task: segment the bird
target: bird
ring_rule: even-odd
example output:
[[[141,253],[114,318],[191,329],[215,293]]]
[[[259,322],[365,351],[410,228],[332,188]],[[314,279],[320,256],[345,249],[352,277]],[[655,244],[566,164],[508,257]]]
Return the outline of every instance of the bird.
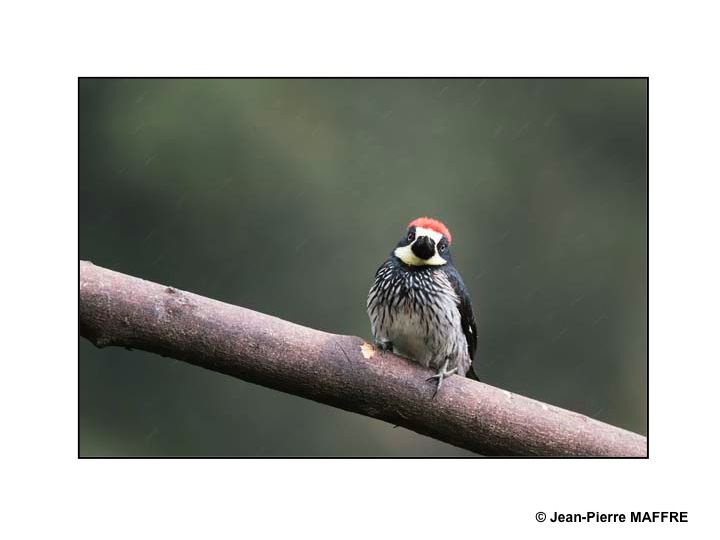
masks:
[[[477,329],[471,299],[461,276],[453,264],[450,252],[452,236],[448,228],[438,219],[421,217],[410,222],[405,233],[384,263],[378,268],[367,298],[367,308],[374,345],[381,350],[389,351],[437,372],[426,381],[438,380],[433,398],[437,395],[445,379],[453,374],[464,375],[477,381],[472,365],[477,347]]]

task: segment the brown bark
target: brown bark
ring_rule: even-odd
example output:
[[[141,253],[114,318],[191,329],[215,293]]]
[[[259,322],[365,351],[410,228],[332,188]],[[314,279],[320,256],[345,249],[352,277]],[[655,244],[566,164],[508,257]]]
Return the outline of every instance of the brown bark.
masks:
[[[485,455],[560,456],[647,456],[647,441],[644,437],[575,413],[462,377],[454,376],[447,379],[438,395],[433,400],[434,382],[425,382],[432,372],[392,354],[378,351],[358,337],[331,334],[304,327],[270,316],[109,270],[80,261],[80,334],[99,347],[120,346],[149,351],[197,365],[264,386],[386,421],[451,444]]]

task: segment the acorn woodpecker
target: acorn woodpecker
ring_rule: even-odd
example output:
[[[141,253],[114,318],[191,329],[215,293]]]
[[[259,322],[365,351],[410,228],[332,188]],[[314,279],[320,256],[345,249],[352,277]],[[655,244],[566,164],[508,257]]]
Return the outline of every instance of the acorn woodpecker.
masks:
[[[427,380],[437,379],[436,395],[445,378],[456,373],[477,379],[471,367],[477,344],[477,331],[470,298],[460,275],[453,265],[449,249],[453,237],[447,227],[438,220],[424,217],[409,222],[407,231],[388,258],[376,272],[374,283],[369,291],[367,306],[374,342],[381,350],[389,350],[424,366],[437,370],[437,374]]]

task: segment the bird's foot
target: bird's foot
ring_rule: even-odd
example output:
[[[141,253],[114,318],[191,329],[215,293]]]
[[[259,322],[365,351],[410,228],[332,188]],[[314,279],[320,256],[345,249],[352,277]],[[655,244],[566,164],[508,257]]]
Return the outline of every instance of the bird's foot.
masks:
[[[391,351],[391,353],[393,349],[393,345],[391,341],[387,340],[383,340],[381,341],[375,341],[375,345],[379,350],[384,351]]]
[[[428,382],[434,379],[437,379],[437,386],[433,395],[433,400],[439,391],[445,378],[449,377],[457,372],[457,367],[447,371],[448,361],[446,358],[444,365],[440,368],[436,374],[430,377],[426,381]]]

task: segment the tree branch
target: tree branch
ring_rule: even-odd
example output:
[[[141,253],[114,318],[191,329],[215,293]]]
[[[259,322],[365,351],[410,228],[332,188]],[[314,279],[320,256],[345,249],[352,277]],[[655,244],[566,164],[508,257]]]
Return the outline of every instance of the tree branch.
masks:
[[[433,399],[434,384],[426,381],[431,371],[389,353],[377,351],[358,337],[331,334],[304,327],[270,316],[122,274],[80,261],[80,334],[99,347],[120,346],[154,352],[261,385],[392,423],[463,448],[485,455],[566,456],[647,456],[647,443],[644,437],[575,413],[462,377],[450,377],[443,385],[441,392]]]

